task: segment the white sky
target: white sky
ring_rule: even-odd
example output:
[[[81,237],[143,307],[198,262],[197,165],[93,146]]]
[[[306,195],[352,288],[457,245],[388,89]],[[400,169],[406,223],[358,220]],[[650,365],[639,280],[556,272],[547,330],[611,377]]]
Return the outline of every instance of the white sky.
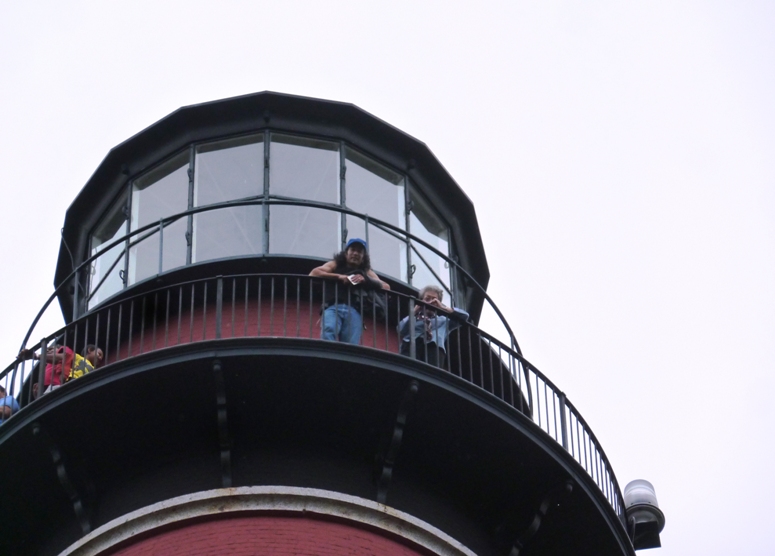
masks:
[[[775,496],[773,433],[775,372],[775,2],[713,2],[409,2],[149,2],[0,2],[0,170],[4,181],[0,217],[0,260],[7,260],[0,295],[6,314],[0,322],[1,351],[9,363],[34,315],[51,290],[64,211],[111,148],[180,106],[265,90],[351,102],[426,142],[475,203],[492,273],[490,291],[514,329],[526,356],[568,394],[599,438],[622,485],[638,477],[652,481],[667,519],[659,556],[772,554],[770,496]],[[35,341],[58,325],[51,317]]]

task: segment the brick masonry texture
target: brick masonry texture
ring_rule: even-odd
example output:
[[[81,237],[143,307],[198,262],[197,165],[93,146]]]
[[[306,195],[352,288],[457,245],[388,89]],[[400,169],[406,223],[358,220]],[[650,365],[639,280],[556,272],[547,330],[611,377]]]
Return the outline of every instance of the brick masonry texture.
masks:
[[[318,520],[304,517],[262,516],[249,516],[227,518],[195,523],[180,528],[164,531],[155,536],[146,538],[112,553],[115,556],[199,556],[209,555],[232,556],[332,556],[369,555],[398,556],[416,556],[426,553],[414,550],[390,538],[382,536],[376,532],[337,522]]]

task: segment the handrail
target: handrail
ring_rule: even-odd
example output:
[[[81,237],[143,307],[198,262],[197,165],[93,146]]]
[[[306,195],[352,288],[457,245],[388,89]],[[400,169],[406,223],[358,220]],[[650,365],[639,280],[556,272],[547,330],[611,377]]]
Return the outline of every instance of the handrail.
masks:
[[[306,275],[267,273],[208,277],[164,286],[105,303],[42,339],[41,347],[53,342],[77,348],[89,342],[104,348],[106,366],[148,352],[197,341],[247,337],[283,337],[313,339],[318,337],[318,308],[325,299],[345,295],[345,290],[335,286],[338,282]],[[533,424],[559,444],[591,477],[621,520],[624,515],[621,492],[608,459],[587,423],[561,390],[517,351],[473,324],[458,322],[459,326],[449,335],[445,357],[438,358],[443,370],[503,401],[532,420]],[[358,307],[367,330],[360,343],[364,348],[399,353],[402,340],[395,332],[399,319],[405,316],[412,319],[414,304],[431,307],[407,294],[383,290],[386,308],[381,315],[373,296],[370,301],[337,298]],[[32,394],[35,366],[17,360],[0,372],[0,382],[5,381],[12,396],[18,383],[28,386],[24,407],[36,404]],[[414,348],[415,338],[411,335],[409,357],[430,363],[427,348],[423,359]],[[42,379],[42,362],[38,369],[38,382]],[[353,290],[346,288],[348,297]]]
[[[516,337],[502,312],[485,290],[468,271],[447,255],[420,238],[392,224],[340,206],[315,201],[271,198],[255,196],[192,208],[173,215],[161,218],[158,222],[149,223],[117,239],[86,259],[75,269],[63,279],[35,316],[20,346],[20,350],[26,346],[35,327],[45,311],[64,287],[85,268],[106,252],[134,237],[147,231],[151,233],[136,241],[135,245],[162,228],[184,217],[200,213],[243,206],[273,205],[298,206],[332,211],[364,219],[367,224],[373,223],[379,228],[387,229],[423,246],[444,260],[462,274],[477,290],[489,304],[499,318],[516,350],[521,353]]]

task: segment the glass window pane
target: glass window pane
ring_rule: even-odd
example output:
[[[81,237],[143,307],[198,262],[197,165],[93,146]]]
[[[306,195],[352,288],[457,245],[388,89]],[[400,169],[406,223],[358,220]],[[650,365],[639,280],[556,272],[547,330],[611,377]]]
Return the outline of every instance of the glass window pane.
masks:
[[[117,201],[100,223],[92,234],[90,256],[102,252],[102,255],[93,261],[91,267],[89,308],[93,307],[125,287],[120,275],[124,268],[124,252],[125,244],[122,243],[108,250],[104,250],[108,245],[126,234],[127,219],[124,210],[126,201],[125,197]]]
[[[345,193],[346,205],[350,209],[396,226],[405,230],[404,177],[351,149],[346,149]],[[372,266],[378,272],[386,274],[407,282],[406,261],[406,244],[400,239],[373,226],[369,226],[369,248]],[[365,223],[361,217],[346,216],[347,238],[357,237],[366,238]]]
[[[272,134],[270,149],[270,195],[276,195],[336,204],[340,203],[339,186],[339,155],[337,143],[308,138]]]
[[[330,259],[332,255],[340,250],[341,243],[340,236],[340,214],[336,212],[305,207],[272,205],[270,216],[270,252],[275,253],[320,257]]]
[[[199,262],[207,260],[238,256],[257,255],[263,253],[263,228],[262,207],[258,205],[221,209],[195,214],[193,219],[194,235],[192,250],[192,262]]]
[[[336,204],[340,204],[339,185],[339,155],[337,143],[308,138],[279,135],[273,134],[270,149],[270,195],[274,195]],[[341,232],[341,216],[339,212],[313,208],[293,206],[270,205],[270,252],[276,253],[329,258],[339,249]]]
[[[133,183],[131,230],[133,231],[148,224],[158,222],[160,218],[185,211],[188,207],[188,198],[189,182],[188,173],[189,157],[188,153],[183,153],[138,179]],[[159,233],[150,231],[140,235],[142,237],[153,234],[137,243],[139,237],[134,237],[131,242],[136,244],[130,247],[129,260],[129,285],[159,273]],[[187,216],[165,226],[164,233],[162,271],[185,265],[186,261],[187,244],[185,235],[187,230]]]
[[[447,225],[435,212],[425,200],[410,189],[410,198],[412,202],[412,208],[410,214],[410,231],[413,235],[426,242],[442,253],[449,255],[449,231]],[[414,272],[411,281],[413,286],[419,288],[432,284],[444,286],[449,289],[451,285],[449,263],[417,242],[413,243],[419,254],[413,251],[411,257]],[[442,283],[434,276],[433,271],[440,278]]]
[[[197,148],[195,168],[194,201],[196,207],[232,200],[263,195],[263,135],[258,135],[211,143]],[[235,256],[263,254],[263,242],[262,207],[258,205],[215,210],[193,215],[193,229],[192,262]]]
[[[202,206],[232,200],[263,195],[263,135],[258,135],[210,143],[197,147],[195,166],[194,206]]]

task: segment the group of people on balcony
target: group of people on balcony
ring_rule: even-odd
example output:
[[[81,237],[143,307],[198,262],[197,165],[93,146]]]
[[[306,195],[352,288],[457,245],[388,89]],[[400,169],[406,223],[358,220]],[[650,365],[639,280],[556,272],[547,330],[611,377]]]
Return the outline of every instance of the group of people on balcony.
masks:
[[[33,397],[38,397],[39,393],[46,394],[57,389],[67,382],[89,373],[102,365],[104,356],[103,351],[100,347],[93,344],[86,345],[83,355],[76,353],[68,346],[54,344],[46,349],[46,366],[44,372],[44,382],[42,390],[37,382],[33,382],[32,389]],[[4,386],[0,384],[0,425],[20,409],[18,401],[12,396],[8,394]],[[41,356],[30,349],[23,349],[17,357],[18,361],[31,360],[39,360]],[[38,375],[32,375],[34,379]]]
[[[376,275],[372,269],[366,241],[358,237],[348,240],[344,250],[336,254],[332,260],[311,270],[310,275],[335,280],[334,285],[325,293],[321,321],[321,339],[356,344],[360,343],[363,326],[363,313],[376,312],[379,318],[383,318],[386,304],[380,290],[389,290],[390,286]],[[420,290],[419,299],[423,302],[414,306],[414,328],[410,323],[410,316],[403,318],[398,325],[401,355],[411,356],[412,339],[415,346],[415,358],[436,366],[444,367],[446,358],[446,344],[449,334],[469,318],[469,314],[461,309],[446,306],[442,303],[443,289],[430,285]]]

